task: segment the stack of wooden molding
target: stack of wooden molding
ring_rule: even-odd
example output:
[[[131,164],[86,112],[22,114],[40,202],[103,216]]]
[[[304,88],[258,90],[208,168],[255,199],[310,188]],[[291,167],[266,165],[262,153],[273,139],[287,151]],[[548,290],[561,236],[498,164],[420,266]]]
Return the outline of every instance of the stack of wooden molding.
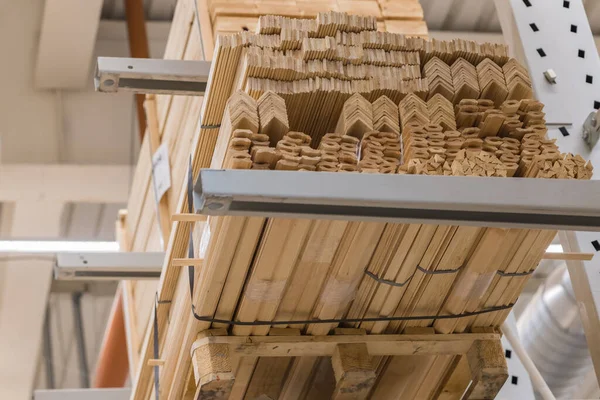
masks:
[[[454,95],[453,100],[455,104],[466,98],[471,99],[479,97],[480,91],[477,74],[475,66],[463,58],[459,58],[452,64],[451,68],[454,91]]]
[[[392,100],[385,96],[382,96],[373,102],[373,112],[374,130],[382,132],[390,132],[398,134],[400,133],[399,117],[396,104]]]
[[[544,165],[548,173],[549,163],[558,168],[553,174],[564,176],[566,172],[571,178],[588,179],[587,173],[583,172],[581,176],[574,170],[563,166],[564,161],[572,167],[575,157],[561,155],[554,141],[546,138],[546,127],[541,103],[528,99],[518,101],[506,100],[496,110],[492,101],[487,99],[463,99],[455,107],[456,114],[446,107],[459,130],[446,124],[437,124],[431,119],[429,124],[422,119],[415,124],[415,118],[407,110],[416,109],[408,100],[421,101],[415,96],[407,96],[400,104],[400,116],[402,121],[403,113],[409,122],[403,126],[404,159],[405,163],[399,170],[404,173],[456,175],[503,176],[537,176],[531,172],[532,165]],[[437,93],[432,99],[446,100]]]
[[[423,11],[418,0],[318,0],[314,1],[302,0],[293,0],[284,2],[269,0],[247,0],[242,2],[226,0],[197,0],[199,9],[207,10],[210,14],[210,18],[206,20],[210,25],[213,35],[235,33],[245,29],[253,31],[256,27],[258,17],[265,14],[280,15],[292,18],[315,18],[319,13],[338,12],[346,12],[361,16],[375,16],[379,30],[418,36],[427,36],[427,28],[423,18]]]
[[[429,110],[426,102],[418,96],[412,93],[406,96],[399,104],[399,114],[403,131],[409,124],[413,123],[421,125],[427,124],[429,121]]]
[[[360,161],[357,166],[357,170],[361,172],[395,173],[401,160],[401,146],[398,133],[386,131],[367,132],[361,141]]]
[[[485,59],[477,65],[477,72],[480,90],[481,90],[481,98],[489,99],[493,100],[496,107],[499,107],[503,101],[508,97],[508,89],[502,69],[496,63],[489,59]]]
[[[519,64],[516,60],[512,59],[503,66],[503,70],[509,93],[508,94],[507,99],[513,99],[530,98],[532,95],[532,85],[529,76],[525,67]]]
[[[456,122],[454,116],[453,104],[441,94],[437,93],[432,96],[427,102],[427,106],[431,123],[441,125],[446,130],[456,130]]]
[[[452,78],[452,73],[450,67],[447,63],[436,57],[433,57],[425,63],[423,70],[423,75],[428,79],[429,89],[429,96],[431,97],[437,94],[441,95],[450,101],[452,101],[454,96],[454,86]]]
[[[366,132],[373,131],[373,108],[371,103],[360,94],[356,93],[346,100],[343,106],[341,114],[338,123],[337,131],[349,136],[353,136],[361,139]]]
[[[506,57],[506,47],[460,41],[434,42],[376,30],[378,17],[326,13],[311,21],[270,16],[260,18],[259,33],[244,32],[218,38],[212,57],[212,67],[205,97],[156,96],[161,141],[168,143],[173,181],[168,206],[174,218],[156,298],[156,318],[150,318],[133,387],[133,399],[154,399],[154,365],[158,365],[159,398],[304,399],[345,398],[348,393],[375,399],[408,398],[459,398],[473,379],[470,390],[476,398],[490,398],[506,378],[506,367],[497,335],[491,332],[502,323],[556,232],[538,230],[250,217],[211,217],[203,222],[189,216],[185,182],[191,157],[191,173],[194,180],[202,167],[288,170],[292,181],[294,173],[386,173],[494,176],[589,179],[592,167],[578,156],[562,154],[547,137],[542,104],[531,99],[530,79],[521,65]],[[158,250],[160,242],[151,183],[149,146],[143,146],[133,185],[126,228],[134,250]],[[179,1],[166,55],[172,58],[200,59],[201,53],[197,27],[193,26],[193,3]],[[451,93],[430,92],[427,78],[420,77],[428,62],[437,58],[436,65],[450,71]],[[433,316],[417,320],[314,323],[324,319],[404,317]],[[501,68],[509,95],[501,102],[492,88]],[[434,318],[491,308],[496,311],[454,319]],[[189,277],[179,265],[194,264],[194,290],[190,293]],[[196,260],[186,261],[190,231]],[[225,321],[268,321],[257,325],[231,325]],[[155,354],[154,332],[159,336]],[[496,71],[489,80],[485,71]]]

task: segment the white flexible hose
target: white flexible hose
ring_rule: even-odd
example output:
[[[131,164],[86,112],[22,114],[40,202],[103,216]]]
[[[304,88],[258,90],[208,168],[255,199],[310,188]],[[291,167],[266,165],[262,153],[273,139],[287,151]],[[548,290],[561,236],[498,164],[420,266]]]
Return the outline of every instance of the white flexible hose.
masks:
[[[501,327],[502,332],[518,356],[529,375],[533,386],[538,394],[545,400],[557,400],[550,389],[520,341],[511,328],[505,321]]]

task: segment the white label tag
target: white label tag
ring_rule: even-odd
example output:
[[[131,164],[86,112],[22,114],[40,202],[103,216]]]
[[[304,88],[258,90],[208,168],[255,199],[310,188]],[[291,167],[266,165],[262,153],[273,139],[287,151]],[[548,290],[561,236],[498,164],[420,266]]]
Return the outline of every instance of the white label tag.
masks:
[[[171,186],[170,166],[168,152],[168,148],[165,142],[158,147],[157,151],[153,154],[152,159],[153,183],[156,203],[159,203],[164,195]]]

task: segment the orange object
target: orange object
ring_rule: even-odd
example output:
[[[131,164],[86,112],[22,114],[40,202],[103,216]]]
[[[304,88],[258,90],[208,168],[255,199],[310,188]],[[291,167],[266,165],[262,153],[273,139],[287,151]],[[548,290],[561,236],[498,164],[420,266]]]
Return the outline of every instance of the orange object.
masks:
[[[136,58],[149,58],[149,49],[146,30],[143,4],[143,0],[125,0],[125,10],[127,25],[130,53],[131,57]],[[142,94],[136,94],[136,101],[137,111],[140,142],[143,140],[146,124],[144,105],[145,96]]]
[[[117,388],[125,386],[129,371],[128,357],[123,309],[123,303],[121,290],[119,289],[116,294],[111,313],[108,321],[103,343],[100,352],[93,384],[93,388]]]

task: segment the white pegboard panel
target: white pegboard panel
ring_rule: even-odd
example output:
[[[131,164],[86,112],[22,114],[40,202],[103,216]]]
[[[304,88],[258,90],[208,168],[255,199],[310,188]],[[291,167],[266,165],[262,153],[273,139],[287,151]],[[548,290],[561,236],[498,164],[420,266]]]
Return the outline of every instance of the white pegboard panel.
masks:
[[[512,400],[516,399],[523,400],[535,400],[533,388],[529,376],[520,360],[508,342],[505,337],[502,337],[502,344],[505,351],[505,355],[507,363],[509,376],[506,382],[497,396],[497,400]],[[506,320],[515,334],[518,335],[516,323],[516,319],[513,311]]]
[[[560,151],[580,154],[598,168],[593,179],[600,179],[600,143],[591,149],[582,138],[583,124],[590,113],[600,108],[600,59],[586,14],[581,0],[509,0],[511,5],[537,98],[545,104],[546,120],[553,124],[547,134],[552,138],[556,138]],[[591,262],[584,262],[596,306],[600,311],[600,257],[596,257]],[[582,252],[597,253],[600,249],[600,233],[590,232],[577,232],[577,238]],[[550,67],[557,73],[557,83],[553,86],[544,79],[543,72]],[[571,124],[560,122],[568,119]],[[540,55],[540,48],[546,56]]]
[[[560,45],[559,30],[555,24],[555,20],[564,18],[561,4],[563,0],[510,0],[518,33],[520,37],[535,91],[537,96],[545,99],[547,118],[548,123],[565,125],[572,123],[572,117],[569,108],[561,106],[561,99],[563,99],[565,88],[568,83],[565,78],[569,67],[560,61],[567,56],[557,49]],[[542,73],[548,69],[553,69],[558,76],[557,84],[549,84]]]
[[[600,166],[600,145],[591,150],[582,138],[582,126],[588,115],[600,107],[600,60],[583,5],[581,0],[510,0],[511,6],[537,98],[545,104],[546,119],[551,128],[549,134],[550,138],[557,138],[561,151],[580,154]],[[557,84],[550,84],[542,74],[548,69],[553,69],[557,75]]]
[[[510,5],[534,87],[536,97],[545,104],[546,120],[550,125],[548,134],[550,138],[555,138],[561,151],[579,154],[591,161],[596,167],[594,179],[600,179],[600,143],[591,149],[582,138],[583,124],[589,114],[600,108],[600,60],[583,4],[581,0],[510,0]],[[600,311],[600,256],[596,256],[592,261],[584,262],[586,273],[596,308]],[[581,252],[600,253],[600,232],[576,232],[576,236]],[[553,85],[546,81],[543,72],[550,68],[557,73],[557,83]]]

